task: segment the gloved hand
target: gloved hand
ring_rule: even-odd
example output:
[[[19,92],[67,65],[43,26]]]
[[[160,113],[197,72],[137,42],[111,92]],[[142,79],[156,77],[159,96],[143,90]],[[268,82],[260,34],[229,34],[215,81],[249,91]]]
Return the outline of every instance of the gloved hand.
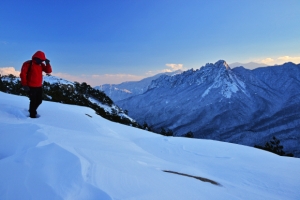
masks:
[[[33,60],[38,64],[40,64],[44,61],[39,58],[35,57],[34,57]]]
[[[50,61],[49,59],[46,59],[45,62],[47,65],[51,62]]]
[[[23,86],[23,90],[26,92],[29,92],[30,90],[31,89],[27,86]]]

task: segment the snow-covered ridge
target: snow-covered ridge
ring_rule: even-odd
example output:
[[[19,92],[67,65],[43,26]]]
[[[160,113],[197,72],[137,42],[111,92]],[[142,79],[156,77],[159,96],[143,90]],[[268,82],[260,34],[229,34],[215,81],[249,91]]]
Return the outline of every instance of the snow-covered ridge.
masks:
[[[130,119],[131,121],[135,121],[123,112],[121,112],[119,107],[114,104],[111,106],[104,104],[95,99],[91,97],[88,97],[88,100],[91,102],[96,104],[101,107],[107,112],[112,114],[114,111],[114,110],[118,112],[122,117]],[[55,76],[43,76],[43,80],[51,84],[68,85],[75,87],[75,86],[74,82],[69,81]]]
[[[231,98],[232,94],[238,92],[236,91],[241,91],[246,94],[246,84],[231,70],[229,66],[226,62],[221,60],[216,63],[212,66],[210,65],[205,67],[212,67],[216,66],[220,69],[214,79],[212,84],[208,88],[202,95],[202,97],[204,97],[209,93],[211,89],[216,88],[222,88],[221,91],[222,96],[226,97],[227,98]]]
[[[61,199],[84,200],[96,200],[127,199],[140,200],[165,199],[180,200],[185,199],[194,200],[198,199],[263,200],[269,199],[276,200],[293,200],[300,199],[300,170],[300,159],[283,157],[262,150],[234,144],[209,140],[166,137],[106,120],[95,114],[93,110],[85,107],[49,102],[44,102],[39,109],[40,118],[32,119],[27,117],[28,98],[20,96],[11,95],[0,92],[0,200],[20,199],[45,200]],[[221,185],[216,185],[190,177],[180,175],[180,173],[212,180]],[[167,173],[163,171],[170,171],[178,173]]]
[[[43,81],[47,82],[51,84],[55,84],[55,83],[59,84],[72,85],[74,86],[74,82],[69,81],[55,76],[49,76],[45,75],[47,76],[43,76]]]
[[[246,85],[231,69],[225,60],[220,60],[215,63],[216,64],[208,63],[200,69],[195,70],[191,69],[179,74],[172,76],[168,76],[166,75],[162,76],[155,80],[154,79],[148,89],[163,87],[169,88],[180,87],[184,87],[190,85],[197,85],[210,83],[210,86],[203,92],[202,97],[204,97],[214,88],[221,88],[220,92],[224,97],[229,98],[231,97],[232,93],[236,93],[237,91],[241,91],[245,93],[245,89]]]
[[[51,84],[57,84],[55,83],[59,84],[72,85],[74,86],[74,82],[69,81],[65,79],[60,78],[56,76],[48,75],[43,75],[43,81],[44,81]],[[20,77],[14,77],[5,76],[1,77],[2,81],[13,81],[15,82],[20,81]]]
[[[296,157],[300,157],[300,89],[300,66],[293,63],[286,63],[282,65],[258,68],[254,70],[250,70],[240,67],[231,69],[223,59],[215,63],[209,63],[199,69],[195,70],[191,69],[175,76],[162,76],[152,82],[148,91],[140,95],[116,102],[116,104],[124,109],[128,110],[132,117],[141,123],[146,122],[154,129],[169,128],[177,135],[183,135],[192,130],[196,138],[203,138],[231,142],[250,146],[259,145],[263,146],[274,136],[279,139],[284,147],[284,151],[288,153],[293,153]]]

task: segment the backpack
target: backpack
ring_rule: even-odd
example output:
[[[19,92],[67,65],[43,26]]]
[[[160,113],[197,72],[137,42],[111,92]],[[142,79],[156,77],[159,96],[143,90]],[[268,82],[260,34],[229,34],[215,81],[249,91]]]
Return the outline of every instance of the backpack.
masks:
[[[29,66],[27,72],[27,79],[29,76],[29,72],[31,71],[32,65],[32,60],[29,60],[25,62],[25,63],[29,62]]]

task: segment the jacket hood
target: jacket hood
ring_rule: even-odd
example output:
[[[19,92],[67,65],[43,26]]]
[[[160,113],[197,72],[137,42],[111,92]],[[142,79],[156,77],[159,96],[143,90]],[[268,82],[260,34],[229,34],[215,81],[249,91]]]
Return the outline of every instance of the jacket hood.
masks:
[[[44,61],[45,59],[46,61],[45,53],[41,51],[37,51],[32,57],[32,60],[34,58],[38,58]]]

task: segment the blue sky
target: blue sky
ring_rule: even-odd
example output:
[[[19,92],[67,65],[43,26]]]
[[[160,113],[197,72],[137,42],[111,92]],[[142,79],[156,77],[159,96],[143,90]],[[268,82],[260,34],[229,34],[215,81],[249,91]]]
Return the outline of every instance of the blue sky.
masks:
[[[0,5],[0,68],[14,67],[16,71],[20,71],[22,63],[30,58],[38,50],[42,50],[51,61],[54,75],[79,81],[85,81],[93,85],[98,85],[106,83],[118,83],[131,80],[137,80],[160,72],[181,69],[199,68],[209,62],[213,63],[220,59],[225,59],[228,63],[239,62],[263,62],[270,65],[282,63],[286,61],[300,62],[300,0],[168,0],[87,0],[83,1],[59,0],[46,1],[40,0],[1,0]]]

